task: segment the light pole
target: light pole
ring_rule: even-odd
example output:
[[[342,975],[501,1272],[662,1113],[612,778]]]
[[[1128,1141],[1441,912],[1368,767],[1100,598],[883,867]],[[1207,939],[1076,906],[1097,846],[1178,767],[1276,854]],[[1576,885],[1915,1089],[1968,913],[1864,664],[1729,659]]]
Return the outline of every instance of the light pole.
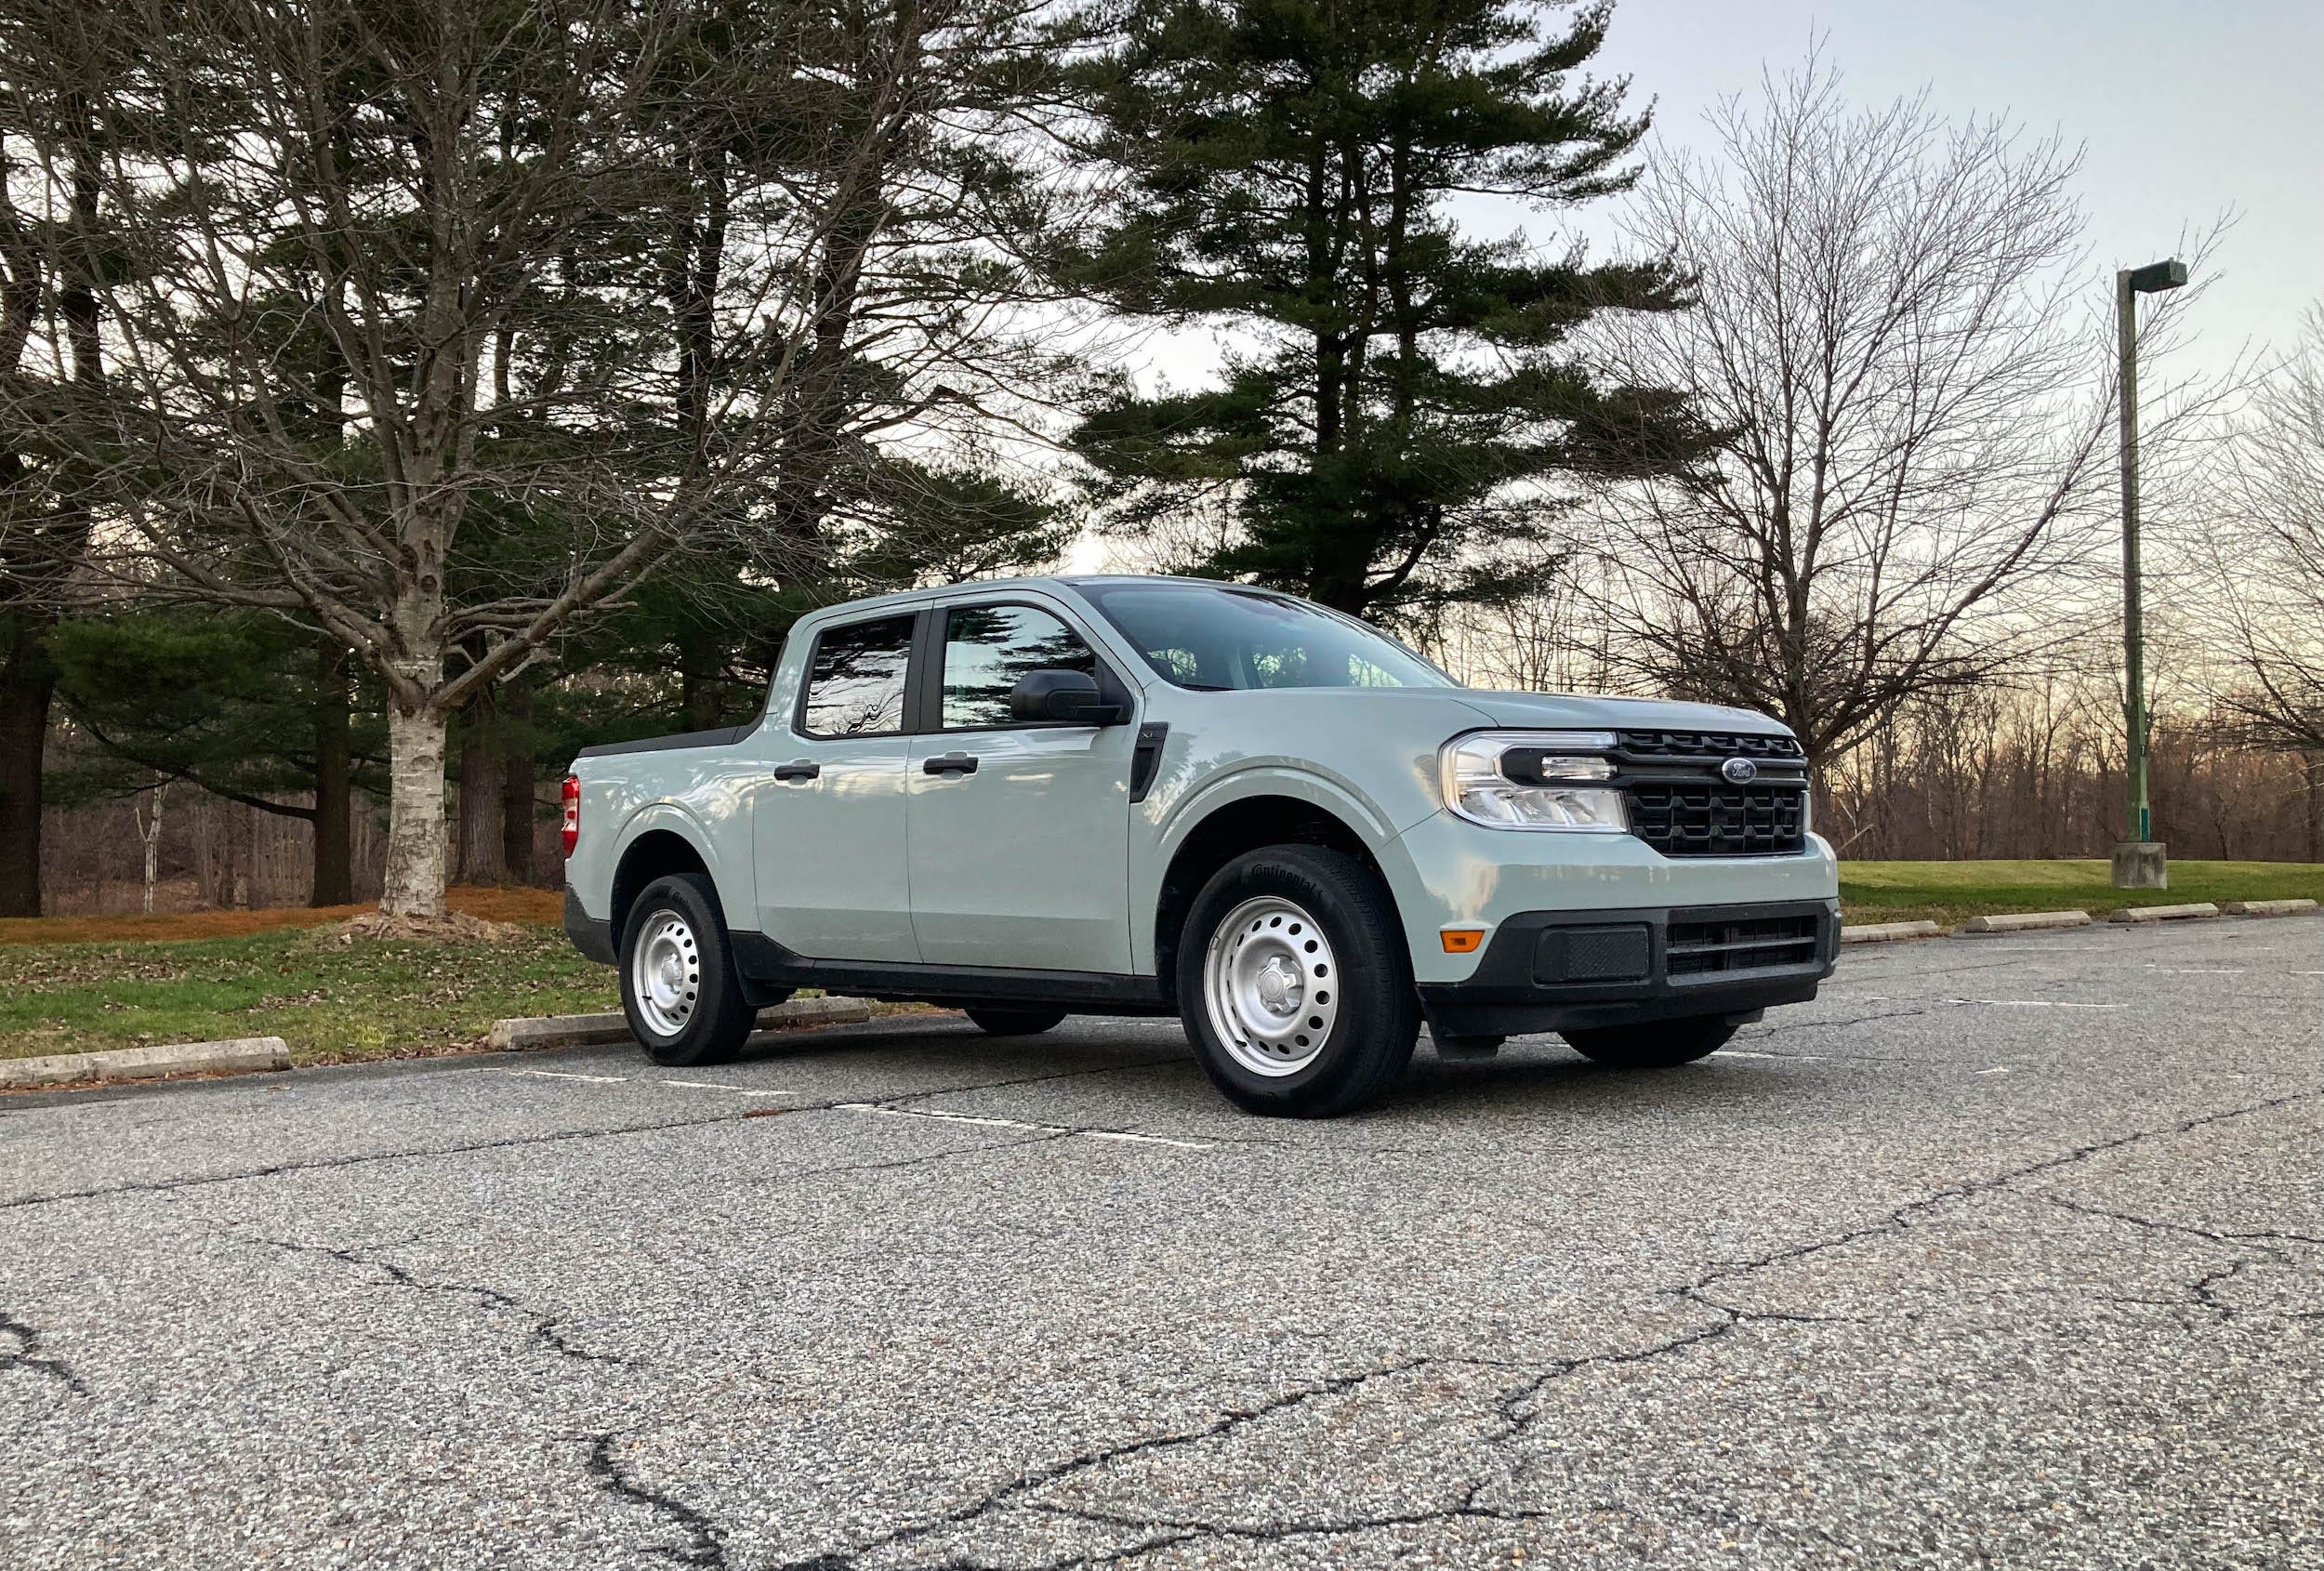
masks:
[[[2186,284],[2188,273],[2183,262],[2172,259],[2117,271],[2120,404],[2119,441],[2123,536],[2123,572],[2128,820],[2125,839],[2112,849],[2112,883],[2120,889],[2160,889],[2169,887],[2165,846],[2153,842],[2147,790],[2147,721],[2143,674],[2143,639],[2138,507],[2137,394],[2135,351],[2135,296],[2175,289]]]

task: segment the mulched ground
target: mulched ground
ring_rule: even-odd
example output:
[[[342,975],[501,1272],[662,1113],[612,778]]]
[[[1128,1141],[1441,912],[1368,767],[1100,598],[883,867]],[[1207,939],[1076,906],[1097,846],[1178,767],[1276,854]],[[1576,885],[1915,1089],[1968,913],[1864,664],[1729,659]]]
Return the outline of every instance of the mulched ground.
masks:
[[[121,941],[171,941],[237,937],[288,927],[310,927],[347,921],[376,909],[364,904],[335,906],[205,911],[168,915],[136,915],[0,919],[0,944],[99,943]],[[561,923],[562,890],[461,886],[449,891],[448,901],[453,910],[490,921],[557,927]]]

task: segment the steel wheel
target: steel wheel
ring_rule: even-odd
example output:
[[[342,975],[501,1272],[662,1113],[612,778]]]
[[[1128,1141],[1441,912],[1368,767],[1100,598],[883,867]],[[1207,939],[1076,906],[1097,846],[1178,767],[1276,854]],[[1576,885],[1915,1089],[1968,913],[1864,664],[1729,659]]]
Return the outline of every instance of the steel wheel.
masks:
[[[1327,935],[1310,914],[1288,899],[1269,895],[1249,900],[1235,907],[1214,931],[1204,962],[1204,993],[1209,1022],[1220,1041],[1239,1064],[1256,1074],[1275,1078],[1294,1075],[1311,1063],[1323,1050],[1337,1019],[1340,983],[1336,959]]]
[[[701,963],[696,936],[684,916],[666,908],[654,914],[637,938],[630,962],[631,991],[643,1023],[657,1036],[672,1038],[681,1034],[695,1009],[701,988]]]

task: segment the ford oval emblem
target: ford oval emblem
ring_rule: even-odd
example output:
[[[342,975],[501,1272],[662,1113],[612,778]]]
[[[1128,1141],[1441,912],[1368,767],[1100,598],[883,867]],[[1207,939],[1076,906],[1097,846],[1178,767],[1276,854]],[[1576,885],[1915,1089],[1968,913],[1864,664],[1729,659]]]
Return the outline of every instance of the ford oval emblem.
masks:
[[[1725,759],[1720,772],[1728,782],[1739,785],[1747,784],[1754,780],[1758,772],[1757,765],[1751,759],[1736,757]]]

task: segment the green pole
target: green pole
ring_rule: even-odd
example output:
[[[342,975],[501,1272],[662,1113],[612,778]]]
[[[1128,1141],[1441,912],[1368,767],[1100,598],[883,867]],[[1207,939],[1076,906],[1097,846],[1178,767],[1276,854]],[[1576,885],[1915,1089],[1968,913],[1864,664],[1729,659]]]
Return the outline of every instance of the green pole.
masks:
[[[2119,432],[2126,689],[2128,821],[2125,838],[2143,845],[2151,841],[2151,821],[2147,792],[2146,719],[2143,675],[2143,633],[2138,510],[2137,393],[2135,354],[2135,298],[2130,269],[2117,273],[2120,402]]]

